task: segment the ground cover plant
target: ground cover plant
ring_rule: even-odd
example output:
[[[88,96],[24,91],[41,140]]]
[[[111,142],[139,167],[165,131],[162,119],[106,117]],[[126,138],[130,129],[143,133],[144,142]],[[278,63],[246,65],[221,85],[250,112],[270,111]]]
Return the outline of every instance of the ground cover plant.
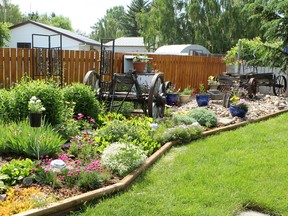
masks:
[[[88,207],[84,211],[75,213],[70,215],[189,215],[236,215],[245,208],[253,208],[272,215],[288,215],[286,189],[288,185],[287,173],[288,153],[287,138],[288,114],[286,113],[272,119],[258,123],[251,124],[233,131],[225,132],[195,141],[187,145],[181,145],[173,148],[150,169],[146,171],[128,191],[119,193]]]

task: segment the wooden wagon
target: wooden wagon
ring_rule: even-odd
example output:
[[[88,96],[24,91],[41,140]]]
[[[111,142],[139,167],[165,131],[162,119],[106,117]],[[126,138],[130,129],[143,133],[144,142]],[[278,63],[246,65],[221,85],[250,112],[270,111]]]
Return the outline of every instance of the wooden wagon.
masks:
[[[225,73],[219,76],[220,90],[226,92],[224,91],[229,91],[232,86],[236,83],[237,83],[248,91],[248,96],[252,98],[252,97],[256,95],[256,93],[257,87],[261,86],[265,86],[272,87],[274,95],[277,96],[283,95],[286,91],[287,87],[287,81],[284,75],[276,75],[272,73],[252,73],[239,74],[235,73]]]
[[[136,105],[140,105],[144,114],[154,118],[163,117],[166,103],[166,90],[163,73],[140,73],[134,70],[132,70],[126,73],[114,73],[113,69],[114,63],[114,47],[110,50],[106,50],[103,44],[106,39],[102,39],[101,42],[100,69],[99,73],[94,70],[87,72],[84,78],[84,83],[93,87],[92,89],[96,90],[96,95],[100,101],[104,101],[109,111],[116,110],[117,113],[125,103],[123,102],[132,102]]]

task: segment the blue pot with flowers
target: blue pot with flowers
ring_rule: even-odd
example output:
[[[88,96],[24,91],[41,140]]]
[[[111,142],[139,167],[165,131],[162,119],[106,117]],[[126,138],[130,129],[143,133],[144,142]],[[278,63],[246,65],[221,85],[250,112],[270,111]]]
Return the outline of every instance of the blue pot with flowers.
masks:
[[[233,95],[230,99],[230,105],[229,110],[232,116],[235,117],[245,118],[248,111],[248,106],[246,101],[244,100],[246,99],[242,99],[236,95]]]
[[[173,82],[166,90],[166,104],[173,106],[174,106],[178,105],[179,99],[179,93],[180,89],[178,89],[177,91],[176,86]]]
[[[199,107],[206,106],[208,105],[210,97],[210,94],[207,94],[206,91],[205,87],[203,83],[200,83],[199,88],[199,94],[196,94],[196,101]]]

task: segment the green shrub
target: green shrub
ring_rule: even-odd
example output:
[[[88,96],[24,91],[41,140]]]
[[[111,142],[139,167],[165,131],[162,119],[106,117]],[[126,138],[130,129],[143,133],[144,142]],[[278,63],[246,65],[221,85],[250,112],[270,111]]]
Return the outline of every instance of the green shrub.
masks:
[[[199,138],[201,135],[203,130],[202,128],[198,126],[186,125],[182,125],[171,128],[161,127],[156,130],[154,135],[153,137],[156,142],[163,144],[170,141],[176,141],[179,143],[186,143]]]
[[[116,142],[117,143],[113,143],[104,149],[101,159],[102,165],[109,168],[115,173],[121,176],[125,176],[126,175],[139,166],[145,161],[147,157],[142,150],[138,147],[132,144],[127,144]]]
[[[55,127],[57,131],[62,137],[62,138],[66,140],[70,140],[71,138],[76,136],[80,131],[79,132],[79,127],[76,120],[73,118],[74,114],[74,110],[75,104],[72,102],[65,102],[64,105],[64,109],[61,116],[62,116],[61,119],[62,119],[60,124],[56,125]]]
[[[121,120],[115,119],[107,122],[106,125],[95,131],[95,138],[96,142],[100,143],[99,151],[102,152],[106,146],[107,146],[111,143],[115,142],[119,142],[132,143],[136,145],[141,147],[148,155],[152,154],[154,151],[160,147],[159,143],[154,141],[152,135],[152,129],[150,125],[152,123],[152,119],[147,117],[135,117],[128,120]]]
[[[197,121],[192,117],[187,115],[181,114],[176,114],[178,115],[174,115],[172,118],[174,122],[175,121],[176,124],[182,124],[189,125],[194,123]]]
[[[34,169],[36,166],[30,159],[26,158],[25,160],[14,160],[16,159],[11,160],[8,164],[4,164],[1,168],[0,173],[4,174],[9,176],[10,177],[4,180],[5,184],[10,185],[15,185],[16,183],[20,183],[24,178],[30,176],[30,173],[33,167]]]
[[[95,96],[95,92],[93,92],[89,86],[79,83],[74,83],[71,85],[69,85],[62,89],[62,93],[63,95],[64,101],[73,102],[75,103],[74,114],[76,116],[77,116],[79,112],[86,116],[89,116],[98,121],[98,116],[100,113],[100,106],[99,102],[96,98]]]
[[[7,136],[7,146],[10,152],[18,155],[27,156],[33,158],[38,158],[38,152],[40,156],[42,155],[47,155],[51,156],[57,152],[61,150],[61,147],[65,142],[57,132],[53,129],[51,125],[46,125],[42,124],[42,126],[38,128],[31,128],[28,120],[25,121],[22,121],[18,123],[13,122],[7,126],[7,130],[5,133]]]
[[[131,102],[124,102],[119,111],[117,112],[119,113],[126,117],[127,118],[131,116],[134,109],[134,104]],[[114,104],[115,107],[112,107],[112,112],[116,112],[117,111],[119,107],[118,106],[122,103],[119,101],[115,101]]]
[[[1,121],[1,118],[0,121],[0,149],[1,155],[8,153],[9,151],[7,144],[7,130],[6,128],[8,127],[4,124],[5,123]]]
[[[15,101],[14,93],[11,93],[11,92],[4,89],[1,89],[0,92],[0,119],[7,123],[8,122],[12,119],[17,120],[15,110],[11,109],[16,105],[14,105]]]
[[[78,179],[77,186],[87,191],[96,189],[100,186],[103,181],[103,179],[101,174],[98,170],[94,170],[90,172],[81,172],[78,177]]]
[[[216,114],[215,114],[211,111],[208,110],[204,108],[197,108],[195,109],[191,109],[193,110],[189,111],[188,115],[196,120],[200,125],[205,126],[209,128],[217,126],[217,122],[218,123]]]
[[[38,80],[30,80],[24,77],[19,84],[18,84],[9,91],[3,94],[2,96],[5,102],[1,105],[4,107],[5,113],[1,114],[4,120],[16,121],[20,121],[25,119],[28,115],[28,103],[32,96],[36,96],[38,98],[42,101],[43,105],[46,109],[43,113],[43,116],[45,116],[45,121],[50,124],[55,125],[60,123],[61,119],[60,117],[64,107],[63,106],[62,97],[60,91],[60,87],[56,83],[52,81]],[[9,111],[8,117],[7,114],[5,114]]]

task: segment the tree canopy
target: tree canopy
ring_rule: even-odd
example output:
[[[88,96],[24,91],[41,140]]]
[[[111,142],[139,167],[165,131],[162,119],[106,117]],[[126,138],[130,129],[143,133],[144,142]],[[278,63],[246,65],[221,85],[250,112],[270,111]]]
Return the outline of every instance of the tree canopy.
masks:
[[[123,6],[116,6],[106,11],[106,15],[101,19],[93,26],[92,27],[93,30],[91,36],[94,39],[99,41],[102,38],[115,38],[120,37],[124,35],[124,29],[123,25],[124,21],[125,11]]]

